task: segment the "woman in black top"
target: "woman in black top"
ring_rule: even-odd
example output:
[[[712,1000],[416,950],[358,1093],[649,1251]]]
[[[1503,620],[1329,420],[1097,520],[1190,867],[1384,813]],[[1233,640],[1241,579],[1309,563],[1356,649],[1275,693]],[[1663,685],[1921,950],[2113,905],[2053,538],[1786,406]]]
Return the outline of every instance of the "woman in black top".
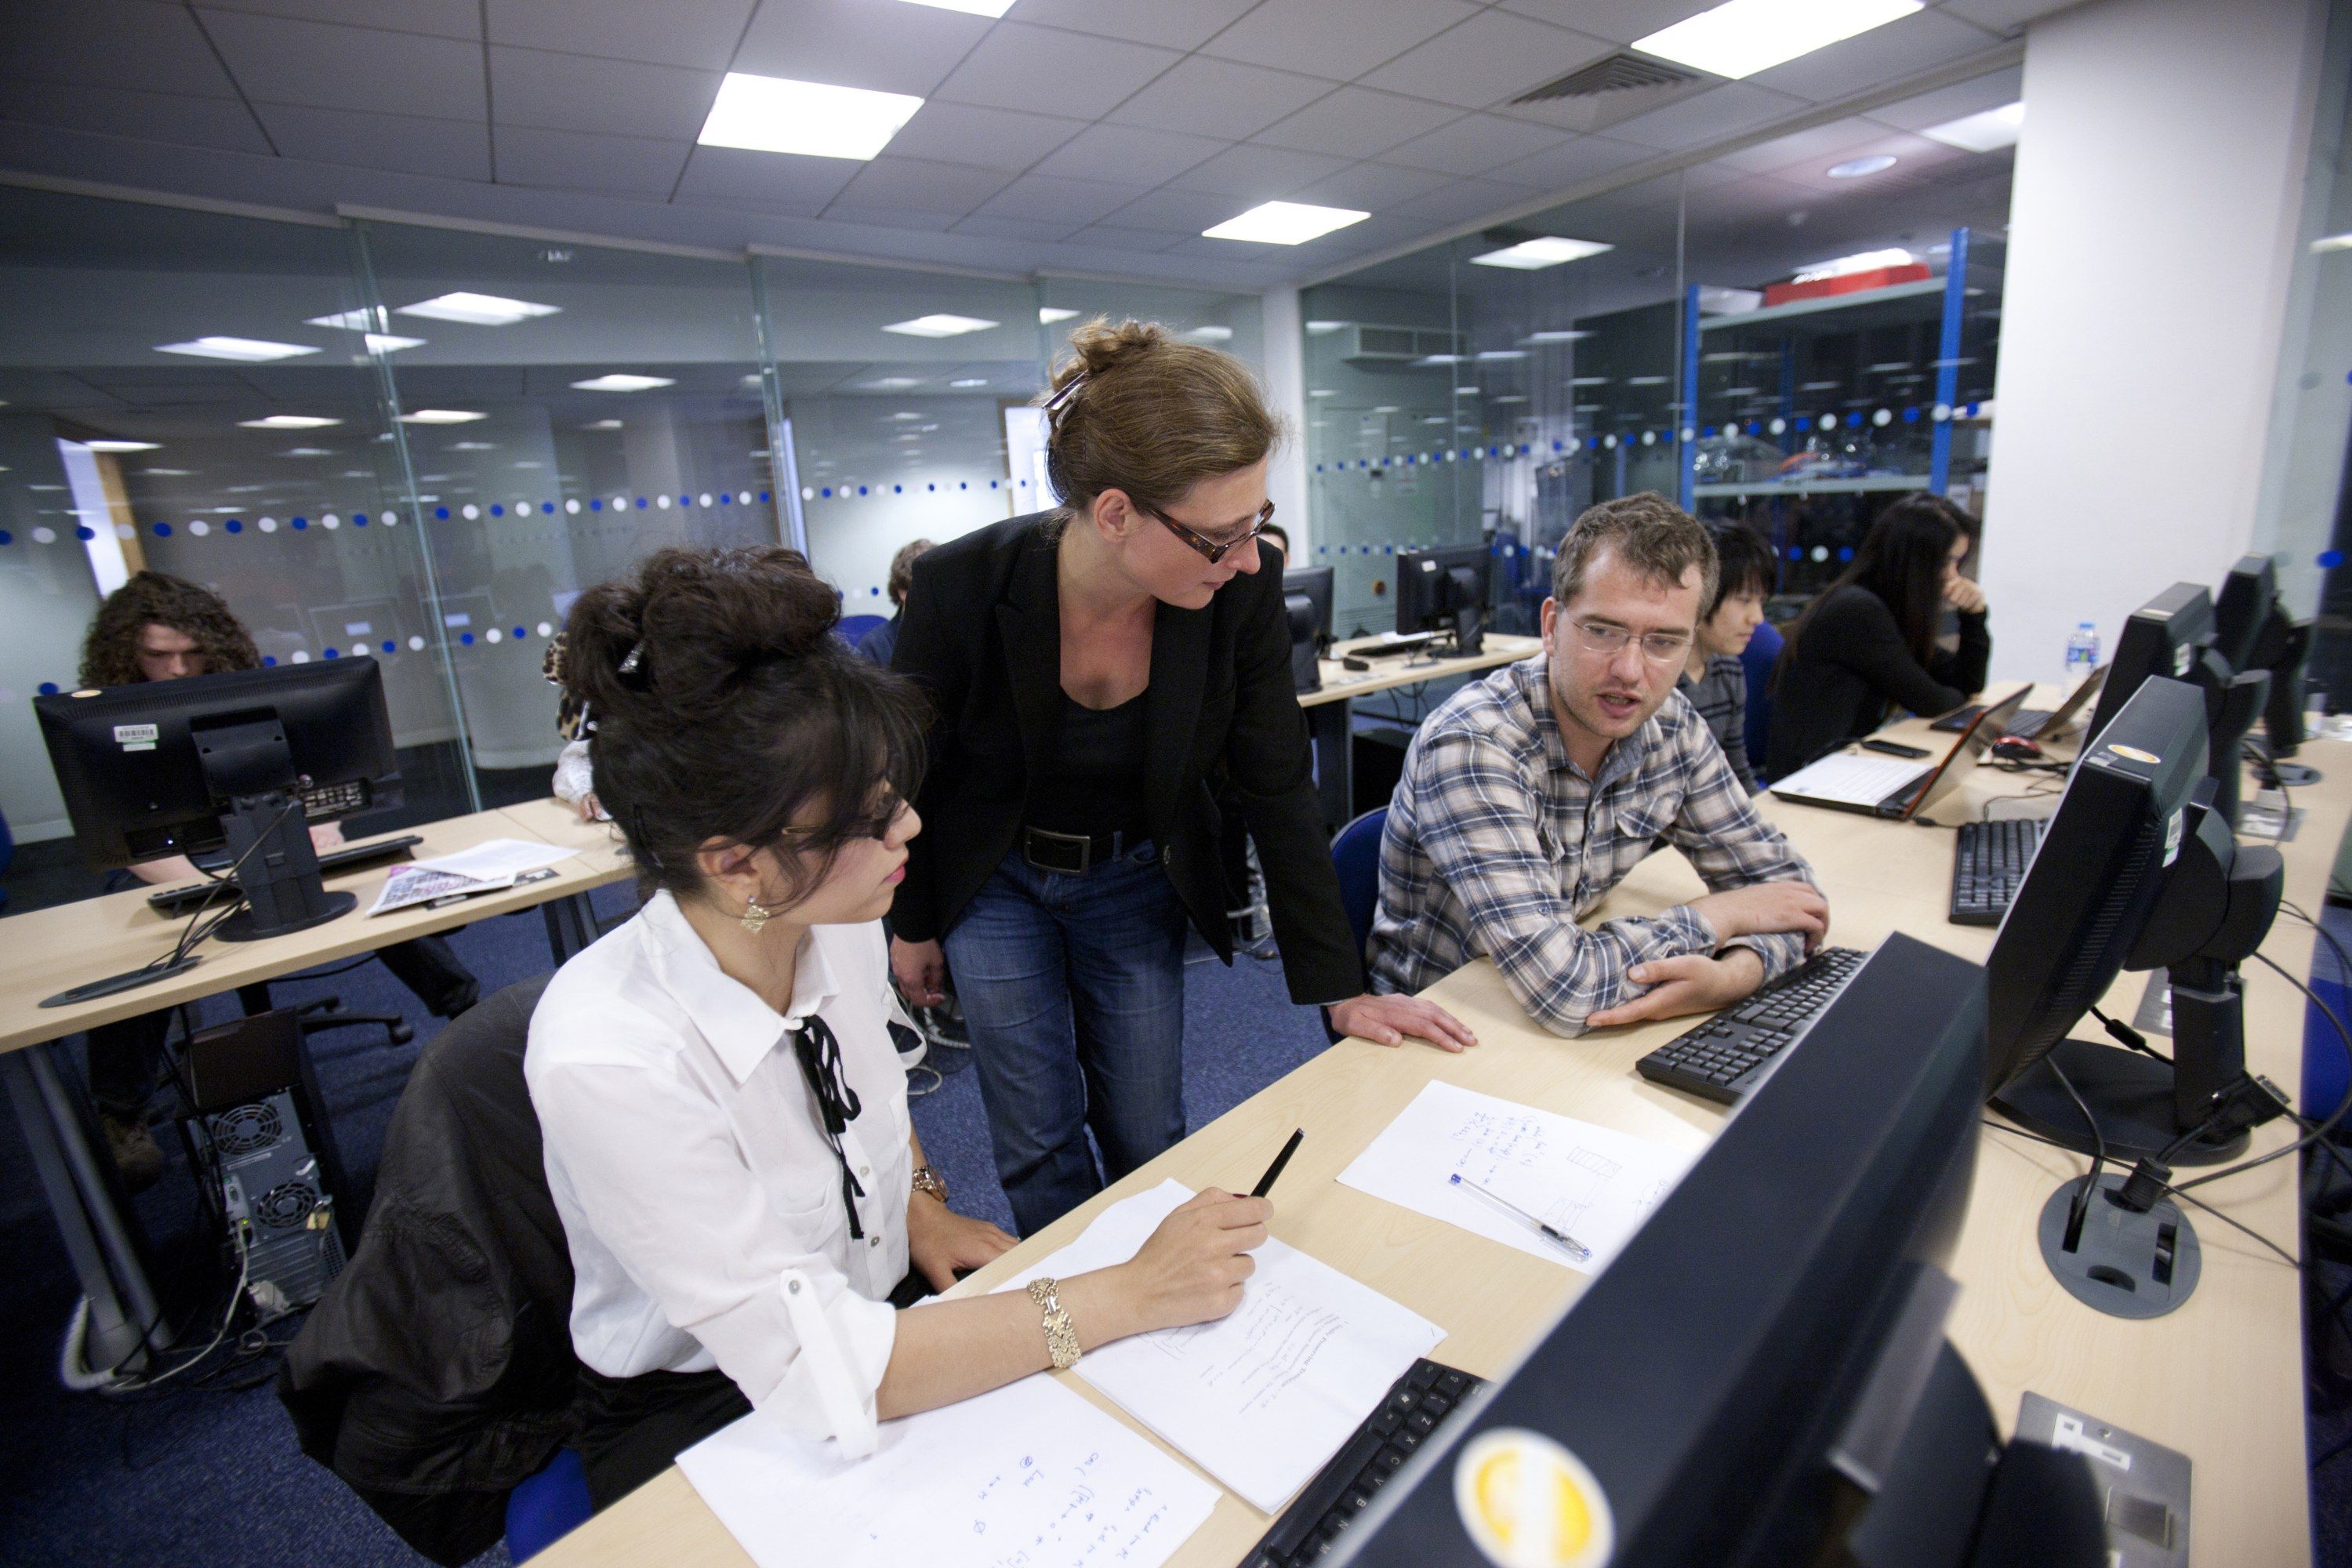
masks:
[[[1182,955],[1187,922],[1230,963],[1232,892],[1221,863],[1218,791],[1236,805],[1257,845],[1292,999],[1326,1005],[1333,1029],[1394,1045],[1410,1033],[1457,1049],[1470,1034],[1433,1003],[1370,994],[1339,894],[1291,675],[1279,553],[1256,542],[1272,512],[1264,477],[1279,428],[1238,363],[1149,326],[1094,321],[1072,334],[1076,358],[1055,373],[1047,463],[1062,509],[1002,522],[938,547],[917,562],[893,666],[923,685],[937,710],[919,808],[926,822],[893,908],[892,967],[911,1002],[937,1003],[950,970],[970,1028],[999,1173],[1021,1231],[1030,1233],[1181,1138]]]
[[[1776,779],[1877,728],[1895,706],[1928,717],[1957,709],[1984,685],[1990,651],[1984,595],[1957,569],[1972,542],[1957,507],[1941,498],[1919,492],[1896,500],[1876,520],[1849,568],[1818,596],[1790,629],[1775,672],[1767,774]],[[1939,617],[1948,604],[1958,614],[1958,647],[1948,651],[1936,646]]]

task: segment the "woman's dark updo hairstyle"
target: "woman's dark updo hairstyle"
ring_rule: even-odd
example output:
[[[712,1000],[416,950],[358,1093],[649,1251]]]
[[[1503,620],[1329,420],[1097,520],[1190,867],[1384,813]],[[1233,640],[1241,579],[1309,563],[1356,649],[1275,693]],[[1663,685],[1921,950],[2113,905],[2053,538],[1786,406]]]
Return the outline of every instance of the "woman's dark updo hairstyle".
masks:
[[[1178,339],[1159,324],[1094,318],[1069,334],[1072,355],[1054,371],[1048,399],[1047,475],[1065,507],[1079,511],[1104,491],[1118,489],[1142,507],[1164,511],[1200,480],[1248,468],[1265,458],[1281,438],[1282,428],[1246,367],[1227,353]]]
[[[589,749],[595,795],[626,837],[643,888],[691,896],[703,887],[696,853],[711,841],[776,850],[791,880],[786,902],[797,902],[823,880],[841,847],[860,837],[878,835],[919,784],[927,713],[912,683],[856,656],[832,633],[840,614],[838,596],[797,552],[776,545],[719,550],[670,547],[648,556],[632,574],[583,593],[567,619],[562,684],[586,706],[593,727]]]
[[[1961,533],[1958,509],[1944,498],[1916,491],[1895,500],[1875,519],[1850,565],[1813,601],[1790,629],[1776,669],[1787,667],[1819,606],[1827,599],[1829,590],[1853,584],[1876,595],[1892,612],[1906,646],[1923,667],[1932,658],[1940,621],[1944,573],[1952,545]]]

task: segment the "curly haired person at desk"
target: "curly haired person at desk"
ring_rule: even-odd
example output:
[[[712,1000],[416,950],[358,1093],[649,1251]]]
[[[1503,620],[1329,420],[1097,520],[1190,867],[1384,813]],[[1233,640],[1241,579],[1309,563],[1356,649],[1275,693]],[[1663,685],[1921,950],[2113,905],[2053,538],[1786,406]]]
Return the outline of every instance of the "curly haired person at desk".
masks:
[[[1828,910],[1805,861],[1757,812],[1705,721],[1675,689],[1718,570],[1714,546],[1701,525],[1661,497],[1645,491],[1587,510],[1562,541],[1541,623],[1544,651],[1462,689],[1424,722],[1407,757],[1383,835],[1379,897],[1370,941],[1370,969],[1381,990],[1416,991],[1478,956],[1489,956],[1530,1016],[1559,1034],[1722,1007],[1797,964],[1827,932]],[[1711,891],[1657,916],[1612,920],[1589,931],[1575,923],[1663,840],[1685,853]]]

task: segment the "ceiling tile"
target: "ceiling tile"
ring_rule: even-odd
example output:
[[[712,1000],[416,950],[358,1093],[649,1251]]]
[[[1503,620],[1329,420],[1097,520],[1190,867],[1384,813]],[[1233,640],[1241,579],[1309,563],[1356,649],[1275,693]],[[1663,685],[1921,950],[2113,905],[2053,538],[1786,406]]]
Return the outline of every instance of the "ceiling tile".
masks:
[[[1721,0],[1497,0],[1500,9],[1577,30],[1622,46],[1711,8]]]
[[[988,18],[897,0],[763,0],[729,68],[738,71],[928,97],[992,27]],[[1011,107],[1043,107],[1045,99]],[[657,16],[659,5],[645,7]]]
[[[1275,145],[1341,156],[1370,157],[1458,118],[1461,111],[1452,107],[1350,86],[1340,88],[1256,134],[1254,140]]]
[[[1742,171],[1767,172],[1800,163],[1835,162],[1873,142],[1888,138],[1889,129],[1861,117],[1851,117],[1811,128],[1720,156],[1715,162]]]
[[[938,89],[937,96],[950,101],[1015,110],[1049,109],[1076,117],[1098,119],[1182,58],[1171,50],[1008,22],[997,23]],[[899,5],[909,12],[928,11],[928,6]],[[1163,128],[1188,130],[1181,124]]]
[[[1661,150],[1676,150],[1742,132],[1807,109],[1806,101],[1740,82],[1726,82],[1694,96],[1610,127],[1610,137]]]
[[[491,177],[488,130],[483,123],[256,102],[254,109],[280,154],[288,158],[486,182]]]
[[[481,0],[401,0],[397,7],[385,5],[382,0],[205,0],[205,8],[247,12],[261,15],[415,33],[479,42],[481,36]]]
[[[483,120],[486,116],[482,48],[463,41],[228,12],[202,14],[207,31],[247,96],[254,100],[453,120]]]
[[[1007,16],[1015,22],[1039,24],[1136,42],[1187,50],[1194,48],[1250,10],[1255,0],[1017,0]]]
[[[1461,174],[1476,174],[1569,142],[1570,136],[1538,125],[1475,113],[1385,153],[1384,161],[1405,166]]]
[[[1228,142],[1147,128],[1100,122],[1081,132],[1035,166],[1038,174],[1154,186],[1195,166],[1231,145]]]
[[[484,0],[491,43],[600,56],[619,59],[717,70],[728,68],[756,0],[661,0],[656,4],[583,4],[582,0]],[[381,0],[353,0],[383,11]],[[404,12],[415,0],[401,0]],[[468,11],[474,8],[473,0],[463,0]]]
[[[952,232],[993,239],[1050,243],[1059,241],[1073,231],[1073,226],[1068,222],[1044,218],[1013,217],[982,214],[966,217],[956,224]]]
[[[1363,77],[1359,84],[1475,109],[1509,100],[1523,91],[1576,69],[1611,52],[1612,45],[1586,35],[1502,12],[1486,11]]]
[[[1548,189],[1563,190],[1613,171],[1659,156],[1654,149],[1590,134],[1488,171],[1495,176]]]
[[[971,211],[1010,182],[1013,176],[1005,171],[886,154],[865,164],[824,214],[828,217],[840,216],[840,207],[886,208],[895,205],[927,214],[943,214],[951,218]]]
[[[1067,237],[1066,243],[1075,246],[1090,246],[1128,252],[1150,253],[1163,250],[1182,241],[1188,236],[1160,231],[1096,225],[1081,229]]]
[[[1348,166],[1346,159],[1253,144],[1237,145],[1169,183],[1177,189],[1224,195],[1245,205],[1286,196],[1304,185],[1337,174]]]
[[[86,85],[0,79],[0,119],[198,147],[268,155],[272,150],[249,109],[234,99],[188,97],[152,91],[131,91]]]
[[[1097,220],[1139,196],[1146,188],[1140,185],[1030,174],[1022,176],[994,196],[980,209],[980,216],[1035,220],[1067,220],[1071,227]]]
[[[667,198],[676,184],[693,144],[687,140],[596,135],[572,132],[499,125],[494,136],[495,174],[499,183]]]
[[[498,124],[692,141],[701,130],[720,81],[720,73],[493,45],[488,50],[493,112]]]
[[[141,0],[13,0],[0,7],[0,59],[12,78],[235,100],[236,88],[213,54],[191,14],[184,6]]]
[[[1906,130],[1919,131],[1975,113],[2020,101],[2022,97],[2022,66],[2012,67],[1869,111],[1871,121]]]
[[[1454,180],[1434,190],[1398,205],[1391,212],[1395,217],[1422,221],[1433,226],[1454,224],[1492,214],[1526,201],[1529,195],[1528,187],[1484,180]]]
[[[1895,80],[1997,47],[1998,36],[1940,12],[1927,10],[1910,15],[1745,79],[1750,84],[1819,102],[1839,98],[1866,87]]]
[[[1381,213],[1448,182],[1447,176],[1423,170],[1403,168],[1366,161],[1296,191],[1294,199],[1322,205]]]
[[[2073,7],[2082,0],[1944,0],[1941,10],[2008,36],[2019,32],[2031,21]]]
[[[822,221],[828,223],[849,223],[879,227],[931,232],[944,232],[950,228],[961,215],[955,211],[933,212],[917,210],[898,205],[878,206],[858,206],[837,201],[824,210]]]
[[[1478,7],[1463,0],[1268,0],[1202,47],[1202,53],[1344,81],[1350,80],[1476,14]]]
[[[1162,187],[1141,196],[1113,213],[1105,222],[1112,226],[1194,235],[1234,216],[1240,209],[1231,196],[1216,193]]]
[[[673,199],[740,207],[774,216],[814,217],[864,165],[854,160],[794,156],[739,149],[696,146]]]
[[[1227,138],[1248,137],[1330,91],[1329,84],[1311,78],[1196,56],[1186,58],[1118,107],[1112,118],[1118,121]]]
[[[1016,172],[1025,170],[1086,127],[1086,121],[1006,110],[934,101],[928,101],[889,142],[887,151],[895,154],[984,165]]]
[[[1782,161],[1769,172],[1780,179],[1823,195],[1878,198],[1873,195],[1890,184],[1905,184],[1923,172],[1940,165],[1972,159],[1979,155],[1903,132],[1880,128],[1872,140],[1847,147],[1836,154],[1803,155]],[[1832,178],[1826,170],[1848,158],[1872,154],[1894,155],[1899,162],[1888,170],[1857,178]]]

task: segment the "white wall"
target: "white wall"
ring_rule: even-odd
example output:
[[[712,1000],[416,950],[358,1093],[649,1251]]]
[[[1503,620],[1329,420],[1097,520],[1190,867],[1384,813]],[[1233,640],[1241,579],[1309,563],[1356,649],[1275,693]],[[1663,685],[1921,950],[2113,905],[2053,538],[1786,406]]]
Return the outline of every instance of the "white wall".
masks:
[[[1291,542],[1296,563],[1305,565],[1313,560],[1312,527],[1307,499],[1306,451],[1308,423],[1306,408],[1304,334],[1298,290],[1295,287],[1268,290],[1263,297],[1264,384],[1269,402],[1291,436],[1277,451],[1268,471],[1268,495],[1276,507],[1277,520]]]
[[[2055,679],[2073,625],[2094,618],[2109,651],[2134,607],[2177,580],[2214,583],[2251,542],[2304,186],[2326,18],[2320,0],[2095,0],[2029,30],[2023,87],[2028,110],[2013,191],[1982,580],[1991,605],[1994,675]]]

